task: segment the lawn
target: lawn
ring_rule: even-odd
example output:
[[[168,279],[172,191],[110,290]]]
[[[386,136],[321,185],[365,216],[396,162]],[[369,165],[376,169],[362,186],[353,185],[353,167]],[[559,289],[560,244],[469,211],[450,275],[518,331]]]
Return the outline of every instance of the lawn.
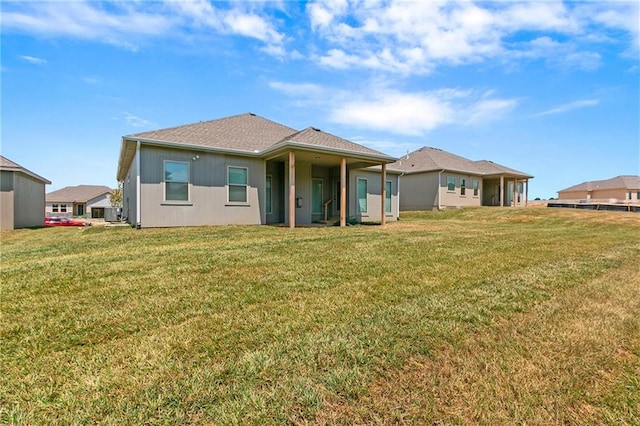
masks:
[[[640,424],[640,215],[632,213],[542,209],[481,208],[439,212],[408,213],[389,225],[290,229],[265,226],[135,230],[127,228],[39,229],[1,232],[0,415],[1,424],[390,424]]]

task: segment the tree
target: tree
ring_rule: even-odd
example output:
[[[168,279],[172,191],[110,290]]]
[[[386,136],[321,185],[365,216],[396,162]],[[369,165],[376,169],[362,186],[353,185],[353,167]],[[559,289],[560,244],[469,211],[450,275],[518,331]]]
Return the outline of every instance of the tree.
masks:
[[[112,206],[113,207],[121,207],[122,205],[122,182],[118,182],[118,187],[110,194],[109,199]]]

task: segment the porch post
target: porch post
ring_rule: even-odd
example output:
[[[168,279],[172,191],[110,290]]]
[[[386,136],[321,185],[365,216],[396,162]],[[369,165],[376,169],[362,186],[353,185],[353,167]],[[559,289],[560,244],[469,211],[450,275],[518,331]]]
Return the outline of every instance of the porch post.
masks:
[[[499,193],[500,201],[500,207],[503,207],[504,205],[504,198],[505,194],[504,185],[504,176],[501,175],[500,178],[500,195]]]
[[[386,163],[383,162],[381,172],[381,209],[381,226],[384,226],[386,223],[386,186]]]
[[[342,156],[340,167],[340,226],[342,227],[346,226],[346,158]]]
[[[295,188],[295,154],[292,150],[289,153],[289,228],[295,228],[295,215],[296,211]]]

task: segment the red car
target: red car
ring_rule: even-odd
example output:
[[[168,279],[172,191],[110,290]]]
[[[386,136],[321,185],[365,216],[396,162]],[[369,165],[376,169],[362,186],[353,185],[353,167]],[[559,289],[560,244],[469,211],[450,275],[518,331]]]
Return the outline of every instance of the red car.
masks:
[[[91,224],[90,222],[86,222],[74,220],[64,217],[45,217],[45,226],[51,227],[54,226],[90,226]]]

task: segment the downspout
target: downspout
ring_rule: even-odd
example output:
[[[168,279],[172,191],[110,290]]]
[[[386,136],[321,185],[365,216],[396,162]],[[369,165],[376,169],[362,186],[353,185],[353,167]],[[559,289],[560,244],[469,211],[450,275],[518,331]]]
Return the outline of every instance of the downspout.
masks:
[[[140,158],[141,144],[139,140],[136,143],[136,196],[136,229],[141,229],[141,191],[140,166],[141,162]]]
[[[439,176],[438,189],[438,209],[439,211],[442,209],[441,204],[441,188],[442,184],[441,179],[441,174],[446,170],[442,169],[443,170],[439,171],[438,178]]]

